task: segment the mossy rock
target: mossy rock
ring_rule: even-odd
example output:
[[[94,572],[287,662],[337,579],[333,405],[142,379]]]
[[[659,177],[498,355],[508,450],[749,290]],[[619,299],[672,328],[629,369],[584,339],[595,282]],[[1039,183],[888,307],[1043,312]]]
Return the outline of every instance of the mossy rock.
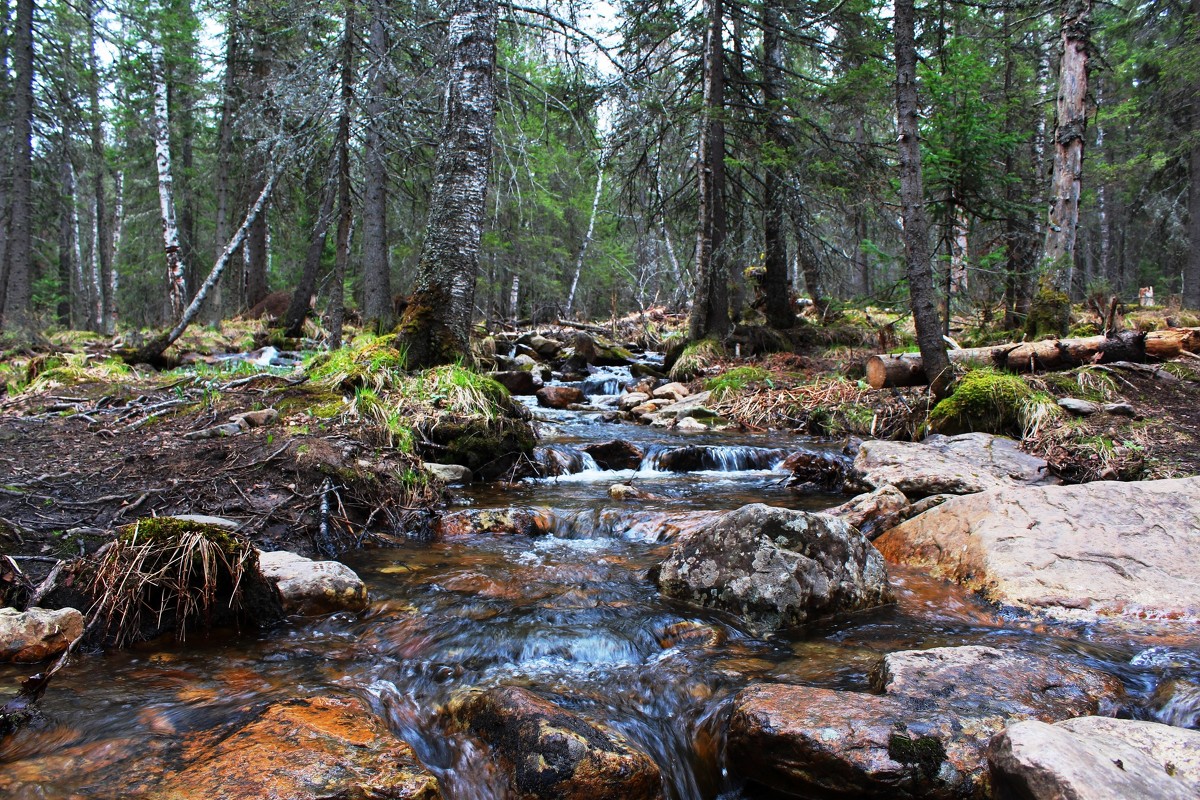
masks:
[[[433,443],[445,449],[431,455],[437,455],[441,461],[466,467],[483,480],[495,479],[506,473],[519,458],[532,452],[536,442],[536,437],[531,427],[524,420],[490,420],[479,417],[470,417],[441,423],[429,432]]]
[[[191,519],[164,516],[145,518],[117,529],[117,540],[125,544],[141,544],[152,543],[159,546],[168,547],[177,545],[185,534],[198,534],[219,547],[228,557],[241,557],[250,547],[249,542],[226,528],[219,525],[206,523]]]
[[[686,382],[695,379],[706,369],[710,368],[725,356],[725,351],[720,342],[713,338],[709,338],[688,344],[682,351],[671,367],[669,376],[672,381]]]
[[[1026,332],[1032,341],[1047,336],[1058,336],[1066,334],[1070,316],[1071,304],[1068,295],[1049,286],[1043,279],[1031,303],[1026,322]]]
[[[959,382],[951,396],[940,401],[930,413],[930,423],[935,432],[951,435],[977,431],[1021,437],[1022,417],[1025,405],[1034,400],[1034,392],[1020,376],[988,369],[979,369],[967,373]]]

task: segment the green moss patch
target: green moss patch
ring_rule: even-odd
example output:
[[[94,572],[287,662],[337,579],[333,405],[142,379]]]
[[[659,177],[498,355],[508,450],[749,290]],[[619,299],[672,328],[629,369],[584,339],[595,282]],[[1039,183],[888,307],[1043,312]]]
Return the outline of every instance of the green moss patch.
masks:
[[[962,377],[951,396],[939,402],[930,412],[930,425],[937,432],[953,435],[976,431],[1007,435],[1021,438],[1031,424],[1040,425],[1050,416],[1056,416],[1060,413],[1053,398],[1043,392],[1036,392],[1019,376],[984,368],[971,371]]]
[[[685,347],[676,360],[670,370],[669,376],[671,380],[684,382],[693,380],[705,370],[710,368],[720,361],[726,354],[722,345],[715,339],[710,338],[691,343]]]

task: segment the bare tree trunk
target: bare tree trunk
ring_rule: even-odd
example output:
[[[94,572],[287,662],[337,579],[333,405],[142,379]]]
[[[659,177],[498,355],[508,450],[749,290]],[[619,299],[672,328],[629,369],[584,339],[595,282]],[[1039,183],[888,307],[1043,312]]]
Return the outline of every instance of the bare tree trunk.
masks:
[[[93,310],[88,313],[95,330],[111,334],[110,322],[115,301],[106,291],[111,282],[111,272],[113,268],[110,225],[105,184],[107,171],[103,127],[103,117],[99,100],[100,79],[96,48],[96,0],[85,0],[85,11],[88,29],[88,85],[92,189],[94,209],[93,222],[94,231],[92,261]]]
[[[80,309],[88,307],[87,298],[83,293],[88,288],[76,275],[78,269],[76,233],[77,219],[75,209],[75,175],[68,150],[67,135],[64,131],[59,172],[59,228],[58,243],[60,298],[56,311],[59,325],[71,329]]]
[[[796,323],[789,290],[787,245],[783,226],[785,211],[785,185],[778,173],[780,158],[787,146],[783,115],[784,91],[784,52],[781,32],[782,14],[775,0],[767,0],[762,7],[763,65],[762,89],[766,118],[766,141],[771,150],[765,162],[763,197],[764,272],[759,286],[764,302],[763,311],[769,326],[780,329],[792,328]]]
[[[230,218],[231,164],[233,145],[234,97],[236,80],[238,0],[231,0],[227,14],[226,42],[224,75],[222,82],[222,100],[220,120],[218,129],[217,164],[215,186],[215,240],[217,248],[222,248],[229,238]],[[209,306],[212,321],[221,320],[226,302],[222,285],[229,284],[228,279],[215,287]]]
[[[388,88],[388,63],[390,46],[386,23],[387,3],[382,0],[372,0],[369,47],[371,62],[367,77],[369,95],[365,107],[366,126],[363,161],[364,185],[363,195],[362,280],[362,312],[364,329],[373,329],[380,333],[390,328],[393,320],[393,309],[390,273],[387,220],[388,198],[388,167],[385,149],[386,96]]]
[[[159,361],[167,348],[177,340],[198,315],[212,289],[217,283],[232,257],[242,246],[254,221],[267,205],[283,166],[282,162],[268,178],[254,204],[248,211],[242,223],[215,262],[207,278],[201,285],[190,303],[183,312],[179,320],[171,330],[155,338],[139,349],[121,356],[129,363],[153,363]]]
[[[419,265],[418,289],[407,308],[401,326],[400,340],[408,347],[409,365],[416,368],[449,362],[467,355],[494,131],[497,0],[455,0],[449,28],[451,63],[446,95],[443,134],[438,148],[428,224]]]
[[[354,94],[354,49],[355,7],[353,3],[347,3],[345,9],[344,34],[341,58],[341,106],[339,114],[337,140],[337,157],[338,163],[337,178],[339,213],[335,247],[335,267],[330,289],[329,312],[330,349],[341,348],[345,310],[344,303],[344,285],[349,256],[352,215],[350,180],[349,142]]]
[[[173,188],[172,165],[169,138],[169,122],[163,50],[161,44],[155,43],[152,47],[154,95],[153,123],[158,179],[158,188],[166,265],[168,319],[177,319],[182,314],[187,298],[186,269],[182,259],[178,226],[176,220]]]
[[[934,396],[939,399],[950,394],[952,375],[938,316],[930,259],[928,236],[928,223],[925,210],[918,126],[919,107],[916,80],[915,17],[914,0],[896,0],[894,17],[897,78],[897,115],[899,131],[900,195],[904,227],[903,232],[910,298],[919,347]]]
[[[588,247],[592,240],[602,193],[603,183],[607,154],[602,149],[597,166],[598,170],[588,227],[577,257],[563,316],[570,319],[574,306],[574,302],[577,288]]]
[[[1190,113],[1192,136],[1189,158],[1188,228],[1189,248],[1183,283],[1183,306],[1190,309],[1200,309],[1200,75],[1196,76],[1193,86]],[[1193,20],[1193,35],[1197,40],[1192,46],[1200,46],[1200,0],[1192,0],[1190,12]]]
[[[1051,185],[1052,196],[1043,257],[1045,271],[1042,275],[1038,303],[1042,310],[1031,315],[1034,333],[1047,332],[1036,328],[1048,327],[1063,336],[1069,328],[1070,301],[1079,213],[1082,164],[1086,123],[1091,15],[1093,0],[1063,0],[1059,81],[1056,109],[1053,174]]]
[[[294,293],[284,320],[285,335],[289,337],[300,337],[309,310],[316,287],[322,255],[324,251],[329,228],[332,223],[336,193],[336,170],[337,160],[335,156],[332,168],[319,189],[320,197],[318,214],[306,254],[301,279]]]
[[[119,263],[120,247],[123,233],[124,217],[123,173],[117,172],[114,176],[114,202],[112,236],[111,245],[112,263],[106,288],[108,301],[110,308],[106,313],[106,320],[108,327],[105,332],[110,335],[115,333],[118,319],[118,308],[116,302],[117,293],[119,286],[119,272],[117,267]]]
[[[725,135],[723,118],[725,102],[724,93],[723,0],[706,0],[708,20],[704,51],[703,119],[701,125],[697,159],[699,221],[697,234],[695,295],[689,319],[689,338],[699,340],[711,336],[723,338],[730,330],[728,286],[725,252],[726,217],[723,196],[725,179],[724,166]]]
[[[244,265],[244,300],[246,307],[252,307],[261,301],[268,293],[268,259],[269,247],[268,214],[264,213],[257,216],[247,238]],[[264,111],[263,104],[267,102],[267,84],[270,76],[271,46],[267,33],[264,29],[265,21],[259,18],[255,23],[255,42],[253,47],[250,84],[251,101],[260,114]],[[268,172],[268,166],[262,155],[256,154],[252,159],[255,182],[260,187]]]
[[[34,97],[33,28],[34,0],[17,0],[13,40],[15,81],[13,87],[13,148],[9,232],[6,268],[0,271],[0,327],[12,330],[26,331],[30,325],[32,234],[32,168]]]

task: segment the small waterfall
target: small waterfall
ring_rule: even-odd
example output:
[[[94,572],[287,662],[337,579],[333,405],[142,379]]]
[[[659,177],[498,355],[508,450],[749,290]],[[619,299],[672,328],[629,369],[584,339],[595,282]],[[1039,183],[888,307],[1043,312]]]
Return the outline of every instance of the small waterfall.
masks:
[[[628,368],[622,367],[610,367],[602,371],[597,372],[580,382],[580,388],[586,396],[608,396],[620,394],[626,385],[632,381],[632,376]]]
[[[750,446],[690,445],[682,447],[654,447],[643,460],[639,470],[650,471],[682,472],[705,471],[734,472],[754,470],[773,470],[788,456],[788,451],[777,448],[763,448]]]
[[[545,445],[535,448],[533,455],[534,462],[538,464],[542,477],[552,477],[579,473],[587,471],[599,471],[600,467],[590,454],[579,449],[565,445]]]
[[[1178,727],[1200,729],[1200,683],[1181,678],[1165,681],[1155,693],[1153,703],[1154,719],[1159,722]]]

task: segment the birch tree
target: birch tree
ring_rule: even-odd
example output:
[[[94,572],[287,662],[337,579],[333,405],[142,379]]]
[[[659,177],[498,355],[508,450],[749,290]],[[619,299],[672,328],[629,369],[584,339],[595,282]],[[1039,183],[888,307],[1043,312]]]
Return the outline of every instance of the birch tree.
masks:
[[[418,268],[418,286],[400,324],[399,344],[407,348],[410,368],[419,368],[450,362],[467,355],[494,131],[497,0],[454,0],[448,34],[450,61],[444,102],[443,133],[438,146],[428,222]]]
[[[170,140],[168,101],[163,49],[161,43],[155,42],[152,46],[152,76],[154,96],[152,120],[154,136],[160,210],[166,267],[167,305],[169,319],[178,319],[183,312],[187,298],[186,269],[182,256],[179,230],[176,218]]]

